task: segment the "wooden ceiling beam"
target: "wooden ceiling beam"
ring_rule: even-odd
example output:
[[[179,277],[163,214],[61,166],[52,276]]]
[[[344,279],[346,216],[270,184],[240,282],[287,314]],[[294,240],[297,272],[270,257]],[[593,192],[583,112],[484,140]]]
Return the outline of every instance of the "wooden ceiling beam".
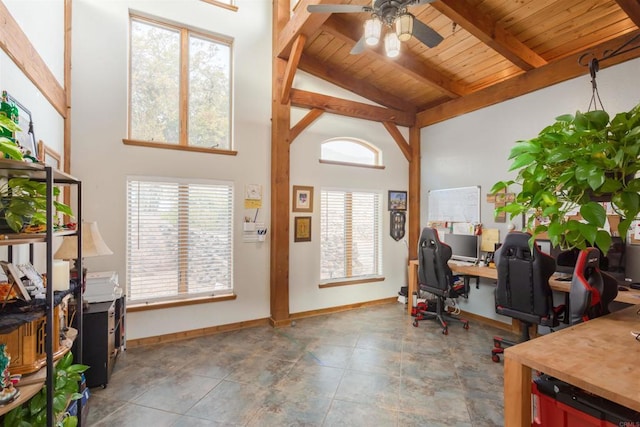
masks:
[[[68,116],[67,96],[65,90],[60,84],[45,62],[9,11],[4,3],[0,0],[0,46],[14,63],[44,96],[57,112],[64,118]]]
[[[592,48],[582,50],[571,55],[489,87],[473,93],[463,98],[455,99],[418,113],[416,120],[416,126],[423,127],[436,123],[510,99],[589,73],[588,68],[579,64],[578,59],[585,54],[596,54],[615,50],[625,43],[635,37],[640,36],[640,29],[605,42]],[[635,49],[600,61],[600,69],[640,57],[640,49]],[[590,85],[585,80],[585,101],[590,90]]]
[[[526,71],[546,65],[547,61],[512,35],[498,22],[467,3],[457,0],[440,0],[429,5],[449,18],[518,67]]]
[[[307,37],[301,33],[296,39],[293,45],[291,54],[286,66],[281,96],[281,103],[286,104],[289,98],[290,92],[295,75]]]
[[[329,67],[325,64],[309,56],[303,54],[299,66],[300,69],[308,73],[335,85],[343,88],[372,101],[390,108],[405,111],[415,115],[417,110],[416,106],[390,93],[383,91],[363,80],[357,79],[350,75],[342,72],[334,68]]]
[[[313,108],[300,120],[298,122],[294,127],[290,129],[290,133],[289,137],[290,141],[290,145],[296,139],[299,134],[321,116],[324,112],[324,110],[316,108]]]
[[[386,121],[382,123],[394,140],[404,155],[406,159],[410,162],[412,161],[412,155],[411,148],[409,144],[404,137],[400,132],[398,128],[394,123]]]
[[[311,92],[296,89],[292,89],[290,98],[292,106],[312,109],[315,108],[323,110],[326,112],[344,116],[380,122],[392,122],[400,126],[412,126],[415,121],[415,115],[403,111],[390,109],[329,96]]]
[[[323,24],[332,15],[328,13],[310,13],[306,10],[308,5],[327,4],[336,4],[341,2],[334,0],[301,0],[297,6],[296,11],[284,27],[278,34],[277,38],[277,42],[274,48],[276,56],[284,59],[288,58],[294,42],[301,33],[309,39],[316,33]]]
[[[378,60],[382,60],[390,64],[401,72],[409,75],[416,79],[419,83],[425,84],[441,92],[451,98],[456,98],[470,93],[470,90],[459,84],[446,78],[443,74],[425,65],[421,61],[417,60],[411,55],[401,55],[393,60],[389,60],[383,52],[381,47],[373,48],[368,48],[360,55],[369,55],[376,56]],[[362,35],[357,30],[352,28],[344,19],[334,15],[331,19],[326,21],[320,28],[347,43],[354,46]]]
[[[636,0],[616,0],[617,3],[621,8],[629,17],[635,24],[636,26],[640,27],[640,3]]]

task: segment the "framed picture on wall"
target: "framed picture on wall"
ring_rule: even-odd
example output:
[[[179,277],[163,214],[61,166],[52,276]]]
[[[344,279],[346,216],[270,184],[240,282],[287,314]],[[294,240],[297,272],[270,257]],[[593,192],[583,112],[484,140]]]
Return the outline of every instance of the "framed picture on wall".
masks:
[[[299,217],[295,217],[294,224],[294,242],[307,242],[311,241],[311,217],[309,216]]]
[[[407,211],[407,191],[397,191],[389,190],[388,195],[388,210],[393,211]]]
[[[313,212],[313,187],[309,186],[297,186],[293,185],[293,193],[292,208],[293,212]]]

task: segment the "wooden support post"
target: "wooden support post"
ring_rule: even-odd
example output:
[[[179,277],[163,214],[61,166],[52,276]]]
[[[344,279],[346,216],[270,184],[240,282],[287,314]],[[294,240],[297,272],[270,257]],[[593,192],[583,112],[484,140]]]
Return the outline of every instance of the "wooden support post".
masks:
[[[418,237],[420,233],[420,187],[421,165],[420,128],[416,126],[411,126],[409,134],[409,142],[411,154],[409,165],[409,181],[408,204],[408,234],[409,260],[417,259],[417,251]]]

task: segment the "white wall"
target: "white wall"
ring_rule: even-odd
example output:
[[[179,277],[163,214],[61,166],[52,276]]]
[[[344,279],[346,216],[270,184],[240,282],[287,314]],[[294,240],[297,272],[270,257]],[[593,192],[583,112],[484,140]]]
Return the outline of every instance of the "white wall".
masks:
[[[146,337],[260,318],[269,317],[269,244],[242,243],[242,217],[256,212],[245,211],[243,201],[245,184],[262,184],[265,191],[258,221],[269,222],[270,103],[271,87],[271,2],[248,0],[238,0],[238,13],[195,0],[139,1],[108,1],[74,0],[73,18],[72,173],[83,180],[83,212],[85,220],[97,220],[102,234],[115,255],[85,260],[88,267],[92,271],[116,270],[124,286],[126,269],[125,226],[126,215],[125,190],[127,175],[148,175],[233,180],[235,188],[234,286],[238,298],[234,301],[134,313],[128,316],[127,334],[129,338]],[[129,9],[226,35],[234,38],[234,105],[235,113],[234,140],[238,156],[229,156],[125,146],[121,140],[126,137]]]
[[[509,222],[496,224],[493,219],[493,205],[486,203],[486,194],[497,181],[515,178],[515,173],[507,172],[511,163],[507,158],[510,150],[517,140],[532,138],[559,115],[588,109],[591,92],[590,76],[586,75],[514,99],[451,119],[422,129],[421,134],[422,151],[421,204],[421,224],[427,223],[427,194],[428,190],[476,185],[481,185],[481,215],[483,226],[489,228],[499,228],[502,240]],[[640,90],[637,84],[637,76],[640,71],[640,58],[602,70],[596,75],[600,96],[606,110],[612,114],[630,109],[640,101]],[[494,313],[493,285],[484,281],[479,290],[473,287],[469,300],[461,303],[464,310],[503,320],[507,319]]]
[[[57,80],[63,87],[64,71],[64,0],[33,0],[28,2],[17,0],[3,0],[4,3],[13,17],[29,39]],[[0,91],[5,90],[30,111],[34,125],[34,133],[36,141],[41,140],[48,146],[59,153],[63,153],[64,123],[62,116],[56,111],[42,94],[6,54],[4,50],[0,50]],[[18,263],[28,261],[28,249],[27,244],[14,248],[14,262]],[[44,254],[44,245],[36,245],[34,265],[39,271],[43,271],[46,267],[42,261]],[[0,253],[1,258],[6,260],[6,248],[1,248]]]

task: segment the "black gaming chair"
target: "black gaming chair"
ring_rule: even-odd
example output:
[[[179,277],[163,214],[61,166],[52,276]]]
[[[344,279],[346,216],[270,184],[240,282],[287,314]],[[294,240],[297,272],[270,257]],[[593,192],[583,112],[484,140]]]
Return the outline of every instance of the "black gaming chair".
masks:
[[[555,260],[550,256],[544,253],[535,244],[533,250],[529,245],[530,233],[511,232],[506,237],[501,247],[497,250],[494,258],[497,268],[498,278],[495,293],[495,305],[496,313],[520,320],[520,342],[530,340],[529,329],[532,325],[541,325],[551,327],[558,326],[558,313],[563,309],[559,307],[554,309],[553,304],[552,291],[549,285],[549,279],[555,271]],[[494,335],[494,347],[492,351],[492,359],[495,363],[500,361],[499,355],[505,348],[516,344],[517,342],[507,340]]]
[[[448,335],[447,323],[444,318],[448,317],[462,322],[464,329],[469,329],[468,320],[452,315],[444,310],[446,298],[456,298],[466,293],[465,284],[454,284],[453,275],[448,263],[452,255],[451,247],[440,241],[437,230],[427,226],[422,232],[418,246],[418,256],[419,264],[418,271],[419,289],[432,294],[436,296],[436,304],[435,311],[429,311],[426,306],[417,310],[413,326],[417,327],[420,320],[427,319],[435,319],[439,321],[442,327],[442,334]]]
[[[618,292],[618,288],[616,279],[608,274],[601,271],[599,267],[600,261],[600,251],[596,248],[593,247],[582,250],[578,256],[572,279],[569,298],[570,314],[570,324],[580,323],[609,313],[609,305],[616,297]]]

